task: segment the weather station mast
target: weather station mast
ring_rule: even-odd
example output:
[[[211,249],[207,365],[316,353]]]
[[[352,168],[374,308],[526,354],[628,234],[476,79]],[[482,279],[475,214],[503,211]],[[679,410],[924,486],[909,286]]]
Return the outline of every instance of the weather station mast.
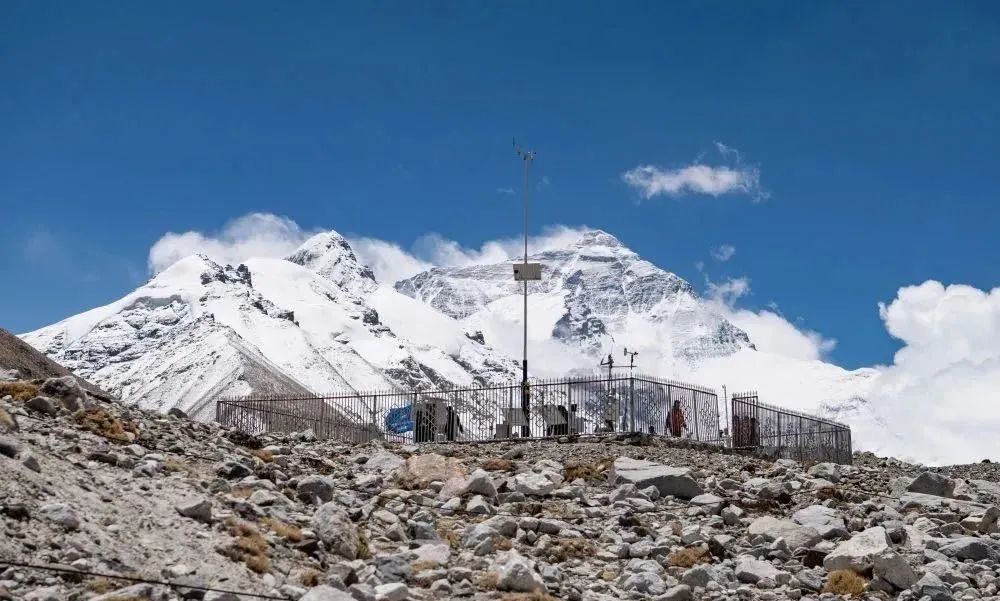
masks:
[[[524,205],[524,257],[522,263],[517,263],[513,265],[514,280],[523,282],[523,354],[521,392],[522,400],[522,410],[525,422],[522,426],[522,437],[530,437],[530,388],[528,380],[528,360],[527,355],[528,333],[528,281],[541,281],[541,264],[528,262],[528,253],[529,181],[530,167],[536,156],[536,152],[523,149],[515,140],[514,145],[517,156],[522,160],[524,167],[523,199]]]

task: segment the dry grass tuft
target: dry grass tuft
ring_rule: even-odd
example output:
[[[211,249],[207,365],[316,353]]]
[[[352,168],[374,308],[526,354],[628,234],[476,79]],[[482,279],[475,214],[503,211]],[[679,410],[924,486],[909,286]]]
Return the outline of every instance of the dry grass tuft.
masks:
[[[14,381],[6,382],[0,382],[0,398],[10,395],[15,401],[24,402],[39,395],[40,389],[35,385],[26,381]]]
[[[441,567],[441,564],[436,561],[430,560],[418,560],[410,563],[411,572],[416,573],[421,571],[435,569]]]
[[[254,489],[249,487],[243,486],[238,486],[230,490],[229,494],[234,497],[244,499],[248,498],[254,493]]]
[[[262,461],[266,463],[270,463],[274,461],[274,456],[272,452],[261,449],[252,451],[252,455],[258,458]]]
[[[302,541],[304,537],[301,529],[294,525],[282,521],[275,518],[265,518],[264,522],[273,532],[291,542],[297,543]]]
[[[494,543],[494,550],[501,551],[506,551],[511,549],[513,545],[511,539],[506,537],[501,537]]]
[[[198,474],[196,470],[181,460],[174,457],[167,457],[162,464],[165,471],[172,473],[183,472],[192,475]]]
[[[89,591],[100,594],[106,593],[118,588],[114,581],[103,577],[99,577],[88,580],[85,584],[85,588]]]
[[[554,539],[545,549],[542,553],[550,562],[561,562],[571,559],[592,557],[597,553],[597,549],[593,542],[586,539],[564,538]]]
[[[460,535],[456,530],[455,526],[461,523],[461,520],[454,518],[438,518],[436,525],[436,529],[440,537],[445,540],[453,550],[460,549],[462,541]]]
[[[563,475],[566,482],[571,482],[577,479],[581,479],[585,481],[596,481],[606,479],[608,469],[614,464],[614,458],[604,458],[595,463],[570,462],[565,466]]]
[[[319,585],[322,574],[319,570],[312,568],[307,568],[300,573],[298,578],[300,583],[305,586],[311,588]]]
[[[358,546],[357,559],[370,559],[372,555],[369,541],[365,532],[359,529],[358,532]]]
[[[258,573],[263,573],[269,571],[271,566],[267,553],[269,546],[267,541],[253,524],[230,517],[226,522],[229,532],[235,539],[227,546],[223,547],[220,551],[234,561],[241,561],[251,570]]]
[[[702,563],[709,563],[712,558],[708,549],[704,547],[690,547],[672,553],[667,557],[667,561],[670,566],[678,567],[689,568]]]
[[[839,570],[830,573],[822,592],[827,593],[844,596],[862,596],[868,584],[867,580],[852,570]]]
[[[538,591],[527,593],[506,593],[501,596],[500,601],[557,601],[557,598],[545,593]]]
[[[134,423],[121,420],[103,408],[97,408],[79,412],[74,415],[74,420],[85,429],[93,433],[120,444],[130,444],[137,433],[137,429]]]
[[[473,583],[477,588],[488,590],[494,590],[498,587],[499,576],[496,572],[488,571],[478,573],[474,578]]]
[[[405,490],[422,490],[424,486],[420,479],[416,477],[411,473],[405,469],[396,471],[393,475],[393,482],[396,487]]]
[[[514,464],[512,460],[500,458],[489,458],[481,464],[481,468],[487,471],[512,471]]]

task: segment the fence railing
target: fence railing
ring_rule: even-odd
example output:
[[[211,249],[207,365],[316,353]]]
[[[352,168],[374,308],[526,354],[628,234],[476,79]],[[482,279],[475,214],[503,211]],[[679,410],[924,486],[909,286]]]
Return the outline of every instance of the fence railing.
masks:
[[[334,438],[355,442],[382,439],[403,442],[477,441],[512,438],[536,438],[567,435],[592,435],[619,432],[646,432],[721,444],[717,394],[706,387],[638,375],[630,377],[594,378],[570,378],[530,381],[526,390],[519,384],[501,386],[417,391],[356,391],[319,395],[267,395],[220,399],[215,410],[219,423],[251,433],[313,430],[319,438]]]
[[[378,440],[412,443],[603,435],[613,433],[646,433],[706,443],[777,458],[851,463],[850,429],[843,424],[761,403],[756,393],[733,394],[730,427],[720,424],[718,395],[710,388],[642,375],[605,378],[592,377],[532,380],[526,388],[516,384],[489,387],[412,391],[353,391],[322,395],[266,395],[219,399],[216,406],[217,422],[249,433],[313,431],[317,437],[359,442]]]
[[[845,464],[852,463],[852,452],[851,429],[846,425],[838,422],[760,402],[757,392],[746,392],[732,395],[732,412],[731,439],[733,449],[757,453],[773,458],[786,458],[801,461],[827,461]]]

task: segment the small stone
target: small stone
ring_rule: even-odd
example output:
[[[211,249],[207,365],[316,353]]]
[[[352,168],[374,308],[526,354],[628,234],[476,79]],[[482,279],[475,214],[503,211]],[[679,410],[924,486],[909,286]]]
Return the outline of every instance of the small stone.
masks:
[[[80,410],[86,401],[87,394],[77,381],[75,377],[71,375],[67,375],[59,378],[50,378],[45,381],[39,391],[45,395],[59,400],[68,411],[73,412]]]
[[[234,479],[243,478],[252,474],[253,473],[252,469],[241,463],[233,459],[228,459],[216,466],[216,473],[221,476],[228,479]]]
[[[833,463],[826,462],[822,463],[819,463],[811,467],[807,472],[812,477],[826,480],[832,483],[838,483],[841,478],[840,470],[838,465]]]
[[[375,591],[376,601],[405,601],[409,594],[408,587],[402,583],[389,583],[376,586]]]
[[[181,515],[203,523],[212,523],[212,503],[207,499],[194,500],[187,501],[176,506],[177,512]]]
[[[21,446],[18,441],[10,437],[0,436],[0,454],[14,459],[19,454]]]
[[[776,583],[781,571],[774,567],[771,563],[759,560],[751,556],[744,555],[738,558],[735,570],[735,577],[741,582],[753,584],[765,579],[770,579]]]
[[[46,504],[39,508],[39,514],[46,519],[60,526],[66,530],[78,530],[80,526],[80,521],[69,505],[62,503]]]
[[[517,474],[514,478],[514,488],[516,492],[531,496],[544,496],[548,495],[555,489],[555,485],[551,480],[540,474],[532,472]]]
[[[53,417],[57,416],[59,412],[58,408],[52,400],[43,396],[37,396],[25,402],[25,407],[32,411]]]
[[[668,589],[661,597],[657,597],[662,601],[690,601],[693,597],[692,591],[690,586],[683,584]]]
[[[503,564],[492,568],[497,575],[497,588],[502,591],[523,592],[527,593],[534,592],[547,592],[547,588],[541,576],[535,571],[533,563],[515,551],[511,550],[507,553],[507,557]]]
[[[311,589],[303,596],[298,601],[358,601],[351,594],[326,585],[321,585]]]
[[[873,572],[875,576],[879,577],[887,582],[897,589],[902,590],[907,589],[914,585],[918,579],[916,572],[910,567],[902,556],[890,550],[888,550],[875,556],[873,567]]]
[[[673,496],[684,499],[690,499],[703,493],[702,488],[692,476],[688,468],[677,468],[657,463],[625,457],[618,457],[609,472],[609,483],[615,485],[624,482],[628,482],[636,485],[640,489],[650,486],[655,486],[662,496]]]
[[[778,519],[771,516],[764,516],[754,520],[748,528],[748,533],[752,536],[761,536],[770,543],[779,538],[783,538],[790,549],[810,548],[820,541],[821,537],[816,529],[798,524],[791,521]]]
[[[951,601],[953,598],[949,587],[936,576],[928,571],[920,580],[916,582],[913,588],[921,598],[927,597],[932,601]]]
[[[840,570],[852,570],[859,573],[863,573],[872,568],[876,556],[889,549],[889,541],[888,536],[884,528],[880,526],[875,526],[855,535],[850,539],[837,546],[824,560],[824,568],[829,572]]]

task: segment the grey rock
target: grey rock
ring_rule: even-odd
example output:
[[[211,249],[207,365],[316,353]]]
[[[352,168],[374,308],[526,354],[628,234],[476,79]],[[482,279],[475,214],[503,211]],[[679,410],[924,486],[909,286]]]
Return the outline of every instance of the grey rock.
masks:
[[[633,591],[646,595],[659,595],[664,594],[667,590],[662,577],[657,573],[650,571],[644,571],[631,573],[624,577],[620,585],[622,589]]]
[[[147,584],[136,584],[90,598],[90,601],[116,601],[140,599],[150,599],[153,591],[152,585]]]
[[[997,531],[998,520],[1000,520],[1000,508],[993,506],[989,506],[980,518],[980,519],[977,529],[980,534],[987,534]]]
[[[505,561],[501,564],[492,568],[497,576],[497,588],[502,591],[525,592],[547,592],[548,588],[540,574],[535,570],[532,562],[515,551],[511,550],[507,554]]]
[[[950,588],[936,576],[932,573],[927,573],[912,587],[919,597],[929,597],[931,601],[951,601],[953,598]]]
[[[760,535],[770,542],[782,537],[790,549],[809,548],[819,542],[821,538],[817,530],[808,526],[804,526],[791,521],[778,519],[771,516],[764,516],[754,520],[748,528],[748,532],[751,536]]]
[[[840,469],[838,465],[833,463],[823,462],[825,463],[819,463],[811,467],[807,472],[811,476],[825,480],[826,480],[832,483],[838,483],[841,478]]]
[[[18,457],[21,447],[20,443],[12,437],[0,436],[0,454],[12,458]]]
[[[721,512],[722,507],[725,502],[722,498],[710,493],[696,495],[689,501],[690,505],[703,508],[708,513],[712,515],[717,515]]]
[[[735,575],[738,581],[750,584],[754,584],[764,579],[770,579],[776,582],[782,573],[769,562],[759,560],[751,556],[745,555],[739,557],[736,564]]]
[[[344,509],[336,503],[328,502],[318,508],[311,520],[311,528],[331,552],[336,553],[348,559],[356,559],[359,547],[359,540],[357,530]]]
[[[409,595],[408,587],[403,583],[389,583],[375,586],[375,595],[376,601],[404,601]]]
[[[463,542],[463,547],[467,549],[472,549],[475,555],[486,555],[492,551],[495,542],[500,535],[498,531],[490,525],[485,523],[480,523],[468,529]]]
[[[845,521],[837,510],[821,505],[813,505],[796,511],[792,516],[792,521],[798,524],[814,528],[823,539],[830,539],[845,538],[849,536]]]
[[[205,499],[187,501],[177,505],[176,510],[181,515],[203,523],[212,523],[212,505],[210,500]]]
[[[683,584],[669,588],[659,599],[662,601],[690,601],[693,597],[692,591],[690,586]]]
[[[27,468],[37,473],[41,473],[41,467],[37,459],[34,455],[29,454],[25,454],[22,458],[21,463]]]
[[[982,539],[974,537],[963,537],[937,549],[943,554],[948,557],[960,560],[967,560],[979,561],[985,559],[989,559],[995,561],[1000,561],[1000,552],[995,541],[986,542],[990,539]]]
[[[956,482],[952,479],[935,472],[923,472],[907,486],[907,491],[917,493],[932,495],[942,497],[952,497],[954,493]]]
[[[319,505],[331,501],[333,497],[335,490],[333,486],[326,477],[315,475],[311,475],[303,478],[299,481],[296,490],[296,495],[298,499],[304,502]]]
[[[862,573],[872,568],[876,556],[890,549],[890,543],[884,527],[876,526],[854,535],[851,539],[843,542],[824,558],[823,566],[829,572],[847,569]]]
[[[893,551],[889,550],[881,553],[874,557],[873,571],[874,575],[882,579],[890,584],[897,589],[902,590],[908,589],[916,583],[918,579],[916,572],[909,565],[903,557]]]
[[[401,469],[405,466],[406,462],[403,458],[395,454],[385,450],[379,450],[370,457],[363,465],[363,469],[366,471],[386,474]]]
[[[68,411],[74,412],[80,410],[86,402],[87,398],[87,394],[77,381],[75,377],[71,375],[67,375],[59,378],[50,378],[45,381],[40,389],[42,394],[59,400]]]
[[[514,488],[516,492],[531,496],[544,496],[548,495],[555,489],[555,485],[551,480],[540,474],[532,472],[517,474],[514,478]]]
[[[320,585],[309,590],[299,601],[357,601],[354,597],[348,593],[325,585]]]
[[[690,499],[703,493],[702,488],[692,476],[688,468],[677,468],[653,462],[625,457],[618,457],[609,472],[609,483],[615,485],[625,482],[634,484],[640,489],[650,486],[656,487],[662,496],[673,496],[684,499]]]
[[[727,506],[721,510],[720,514],[725,524],[731,526],[739,524],[745,512],[740,507],[734,506]]]
[[[53,401],[47,397],[41,396],[37,396],[25,402],[25,407],[35,412],[50,416],[51,417],[56,417],[59,413],[59,409]]]
[[[234,479],[243,478],[252,474],[252,469],[242,463],[233,459],[227,459],[216,466],[215,472],[221,476],[228,479]]]
[[[718,575],[713,567],[706,565],[700,565],[688,569],[681,577],[681,582],[686,585],[693,588],[704,588],[708,586],[708,583],[718,579]]]
[[[62,503],[54,503],[45,505],[39,507],[39,514],[45,519],[58,525],[64,529],[70,531],[79,529],[80,525],[79,519],[69,505]]]

